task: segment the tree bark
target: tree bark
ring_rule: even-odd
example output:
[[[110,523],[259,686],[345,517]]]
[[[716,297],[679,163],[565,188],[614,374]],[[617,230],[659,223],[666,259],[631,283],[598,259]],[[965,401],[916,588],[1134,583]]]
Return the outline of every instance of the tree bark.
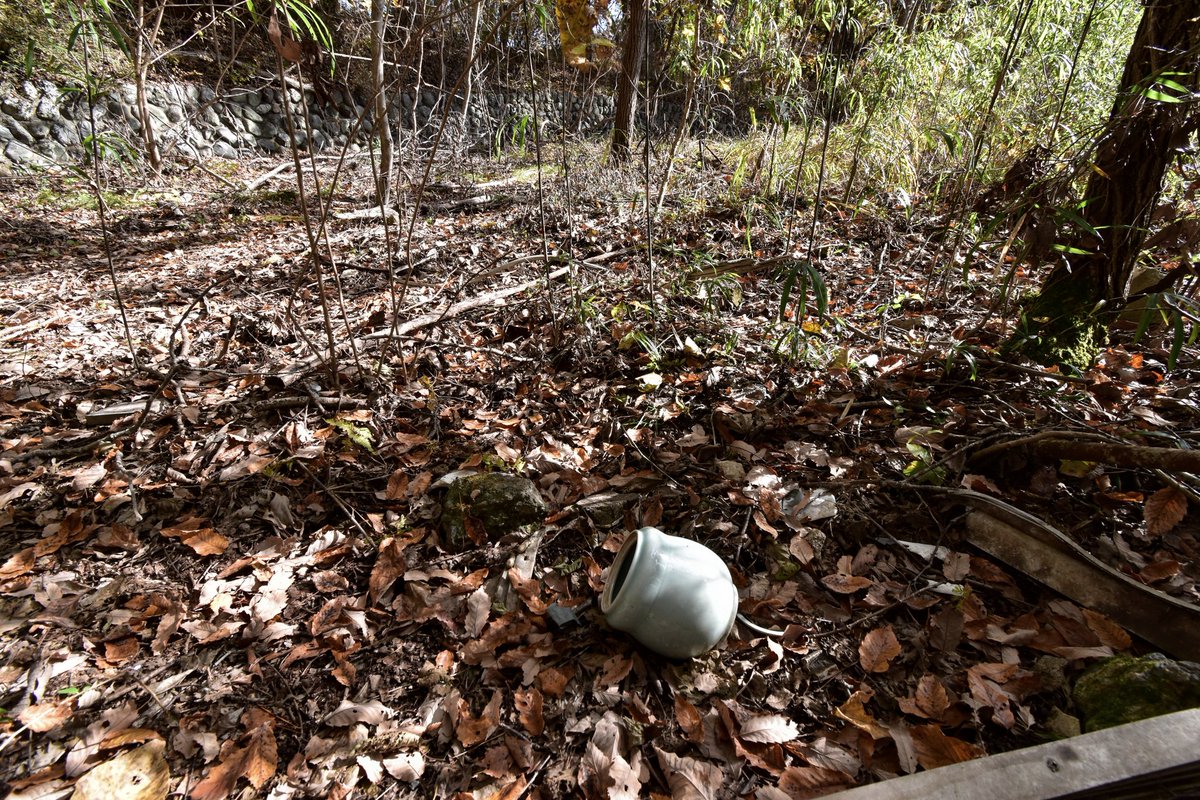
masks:
[[[466,59],[466,74],[463,104],[463,122],[464,130],[469,129],[470,109],[476,70],[475,64],[484,0],[475,0],[473,15]]]
[[[148,24],[148,16],[145,9],[144,0],[139,0],[136,5],[133,36],[127,38],[133,39],[129,54],[135,74],[135,97],[145,157],[154,175],[159,176],[162,171],[162,157],[155,133],[155,122],[150,113],[147,95],[147,80],[154,55],[147,50],[156,44],[166,5],[165,1],[158,6],[153,24]]]
[[[611,150],[614,161],[626,161],[630,156],[631,129],[636,107],[637,87],[643,62],[646,16],[646,0],[628,0],[627,7],[628,18],[623,50]]]
[[[1083,217],[1091,231],[1085,229],[1065,242],[1073,251],[1056,265],[1043,285],[1041,292],[1026,306],[1026,339],[1018,347],[1045,361],[1085,367],[1097,353],[1105,325],[1104,315],[1095,313],[1097,308],[1124,295],[1129,277],[1141,251],[1150,219],[1156,206],[1165,173],[1177,155],[1178,145],[1197,128],[1198,116],[1193,99],[1184,96],[1178,103],[1154,98],[1154,92],[1173,97],[1181,93],[1158,81],[1165,79],[1196,92],[1200,67],[1200,0],[1149,0],[1130,50],[1106,131],[1097,145],[1093,169],[1086,188]]]
[[[390,181],[393,162],[393,140],[386,93],[385,74],[385,41],[389,4],[386,0],[374,0],[372,8],[372,28],[371,51],[374,100],[374,114],[375,130],[380,142],[380,160],[376,185],[376,202],[382,208],[387,208],[390,198]]]

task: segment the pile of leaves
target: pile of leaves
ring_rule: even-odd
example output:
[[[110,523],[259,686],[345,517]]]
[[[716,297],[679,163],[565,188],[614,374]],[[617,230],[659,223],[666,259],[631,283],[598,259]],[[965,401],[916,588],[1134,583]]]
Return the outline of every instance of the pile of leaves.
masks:
[[[1170,374],[1159,342],[1111,349],[1090,375],[1074,379],[997,358],[1002,332],[987,267],[956,286],[929,272],[926,233],[909,214],[830,218],[822,231],[830,309],[819,319],[782,304],[789,277],[743,263],[780,252],[782,234],[719,208],[669,215],[656,233],[656,273],[649,269],[640,218],[615,183],[574,199],[574,218],[549,214],[550,252],[587,260],[561,282],[452,315],[452,304],[546,275],[536,197],[526,184],[503,201],[417,220],[410,259],[388,266],[388,232],[372,221],[331,222],[329,252],[339,271],[339,369],[329,370],[305,231],[287,192],[238,196],[192,178],[117,212],[107,245],[96,214],[83,207],[46,208],[27,185],[8,186],[0,367],[0,639],[0,758],[12,797],[56,797],[140,768],[140,784],[202,800],[241,796],[591,797],[808,797],[1079,732],[1069,694],[1071,680],[1093,660],[1142,646],[1110,619],[1049,592],[961,543],[962,509],[922,485],[964,486],[998,496],[1048,520],[1128,574],[1194,601],[1197,539],[1182,502],[1153,474],[1088,463],[1038,463],[1015,450],[973,462],[978,448],[1047,429],[1155,437],[1189,445],[1198,407],[1188,350]],[[723,647],[687,663],[662,659],[606,625],[597,604],[615,554],[631,531],[646,524],[703,542],[727,562],[739,588],[742,615],[779,636],[738,624]],[[506,471],[532,478],[551,510],[543,525],[451,552],[438,527],[447,481],[466,471]],[[396,319],[443,315],[401,337],[386,336],[397,301],[387,277],[411,262]],[[124,303],[115,306],[107,255],[111,252]],[[138,364],[132,362],[122,319],[128,318]]]

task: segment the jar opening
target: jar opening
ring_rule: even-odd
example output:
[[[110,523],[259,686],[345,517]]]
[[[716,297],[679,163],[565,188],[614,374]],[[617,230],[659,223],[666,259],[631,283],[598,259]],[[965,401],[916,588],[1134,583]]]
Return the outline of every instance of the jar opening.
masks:
[[[611,583],[612,588],[609,594],[610,599],[615,600],[619,594],[629,572],[639,544],[640,532],[634,532],[632,542],[627,546],[622,548],[619,555],[620,560],[616,567],[616,573]]]

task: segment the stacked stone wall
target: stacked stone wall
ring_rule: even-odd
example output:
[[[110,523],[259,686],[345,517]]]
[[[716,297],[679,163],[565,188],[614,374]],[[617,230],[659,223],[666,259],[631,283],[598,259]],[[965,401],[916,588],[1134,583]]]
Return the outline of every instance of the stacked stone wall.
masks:
[[[98,138],[107,154],[140,153],[142,148],[136,92],[131,83],[97,94],[90,107],[82,93],[44,81],[0,85],[0,171],[27,171],[79,163],[91,151],[93,114]],[[233,159],[284,150],[289,142],[283,91],[275,87],[231,89],[218,96],[210,87],[187,83],[156,83],[147,88],[147,104],[160,150],[168,157]],[[478,94],[464,116],[461,104],[429,89],[419,92],[403,92],[390,99],[389,116],[396,131],[428,144],[439,126],[448,101],[451,105],[447,128],[447,146],[485,148],[509,144],[524,133],[526,143],[532,143],[533,94],[498,91]],[[340,89],[319,96],[313,89],[288,86],[287,97],[298,146],[318,152],[346,146],[356,150],[371,137],[374,122],[363,102]],[[600,134],[609,127],[613,113],[613,100],[603,96],[584,97],[548,90],[537,95],[538,115],[545,133],[564,129],[581,134]]]

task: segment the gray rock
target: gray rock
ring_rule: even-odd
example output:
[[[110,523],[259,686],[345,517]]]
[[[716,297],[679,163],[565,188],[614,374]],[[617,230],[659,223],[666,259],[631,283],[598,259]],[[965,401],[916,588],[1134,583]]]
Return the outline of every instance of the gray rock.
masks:
[[[1075,703],[1080,711],[1087,732],[1200,706],[1200,663],[1171,660],[1158,653],[1142,657],[1119,656],[1107,659],[1087,670],[1077,681],[1072,694]]]
[[[14,137],[11,131],[7,126],[0,124],[0,142],[5,142],[12,141]]]
[[[51,136],[53,140],[67,148],[80,145],[80,137],[63,123],[59,123],[51,125]]]
[[[640,495],[628,493],[602,492],[579,500],[575,505],[585,511],[598,528],[610,528],[624,521],[625,510],[640,499]]]
[[[203,112],[203,117],[206,124],[212,127],[217,127],[221,126],[222,122],[218,114],[210,107]]]
[[[278,153],[281,149],[279,144],[272,139],[266,138],[262,138],[256,141],[257,148],[268,153]]]
[[[0,101],[0,109],[6,114],[18,121],[24,121],[32,119],[36,117],[36,106],[32,101],[17,97],[7,97]]]
[[[52,163],[39,153],[19,142],[13,140],[5,147],[4,154],[12,162],[18,165],[45,169],[51,167]]]
[[[264,115],[272,113],[275,113],[275,108],[274,104],[268,102],[258,103],[255,109],[260,115]]]
[[[215,141],[212,146],[212,154],[218,157],[230,160],[236,160],[238,157],[238,151],[233,147],[224,141]]]
[[[236,145],[238,142],[238,137],[236,133],[225,126],[220,126],[216,132],[219,139],[222,140],[229,145]]]
[[[420,100],[422,106],[429,108],[435,107],[438,98],[437,93],[432,90],[428,89],[421,92]]]
[[[166,107],[165,114],[167,119],[173,123],[180,123],[186,118],[186,114],[182,106],[178,104],[171,104]]]
[[[44,139],[50,135],[50,126],[45,122],[39,119],[35,119],[27,122],[24,126],[31,136],[38,140]]]
[[[41,148],[43,154],[53,160],[61,163],[70,160],[70,154],[66,148],[53,140],[50,139],[42,143]]]
[[[413,106],[413,98],[411,94],[406,92],[400,95],[400,104],[406,111],[411,109]]]
[[[246,120],[244,123],[244,127],[246,132],[256,137],[262,136],[263,131],[262,126],[251,120]]]
[[[36,114],[39,119],[48,122],[54,122],[61,119],[61,114],[56,100],[49,97],[44,97],[37,102]]]
[[[443,547],[452,552],[459,552],[497,538],[525,526],[541,523],[549,509],[532,482],[524,477],[503,473],[483,473],[459,478],[450,485],[444,504],[442,521]]]
[[[194,103],[198,103],[200,100],[200,96],[199,87],[194,84],[185,84],[183,89],[184,95],[188,100]]]
[[[16,141],[28,145],[33,145],[34,139],[26,128],[14,118],[7,120],[6,125],[11,133],[11,138]]]

